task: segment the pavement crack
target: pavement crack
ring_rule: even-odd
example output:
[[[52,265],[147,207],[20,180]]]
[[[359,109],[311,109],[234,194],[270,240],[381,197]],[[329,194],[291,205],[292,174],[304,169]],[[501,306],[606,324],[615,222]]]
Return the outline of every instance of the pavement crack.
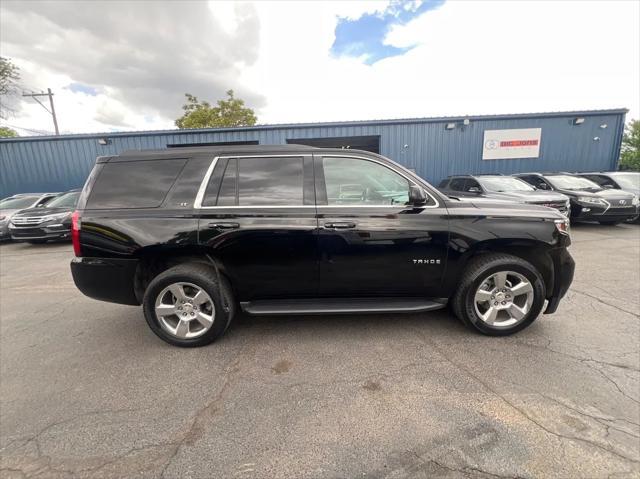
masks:
[[[434,350],[448,362],[457,369],[465,373],[476,381],[488,391],[508,405],[526,419],[547,433],[561,439],[578,441],[596,448],[615,456],[625,461],[636,463],[640,463],[640,461],[629,457],[610,448],[587,439],[574,436],[568,436],[557,432],[550,429],[529,415],[521,408],[517,406],[479,377],[468,369],[462,365],[457,363],[451,359],[442,351],[419,330],[415,330],[425,343],[430,345]]]
[[[590,298],[600,303],[611,307],[625,313],[630,314],[636,317],[640,317],[640,314],[620,307],[616,305],[603,300],[600,298],[584,291],[578,290],[572,287],[570,291],[574,293],[581,294]]]
[[[167,470],[182,448],[186,445],[193,445],[204,433],[207,420],[214,417],[220,410],[220,404],[224,399],[241,369],[241,363],[247,354],[246,350],[240,352],[236,358],[230,365],[225,368],[225,380],[217,393],[213,399],[196,412],[187,430],[185,431],[180,440],[175,443],[175,446],[164,465],[159,476],[160,478],[164,478]]]

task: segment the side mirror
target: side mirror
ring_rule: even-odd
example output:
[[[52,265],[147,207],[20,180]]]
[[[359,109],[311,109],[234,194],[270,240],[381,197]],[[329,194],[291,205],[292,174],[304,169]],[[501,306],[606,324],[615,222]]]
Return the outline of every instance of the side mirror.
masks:
[[[475,194],[481,194],[482,192],[480,188],[478,187],[470,187],[467,191],[467,192]]]
[[[409,203],[416,206],[423,205],[427,202],[427,197],[425,191],[420,187],[415,185],[411,185],[409,195]]]

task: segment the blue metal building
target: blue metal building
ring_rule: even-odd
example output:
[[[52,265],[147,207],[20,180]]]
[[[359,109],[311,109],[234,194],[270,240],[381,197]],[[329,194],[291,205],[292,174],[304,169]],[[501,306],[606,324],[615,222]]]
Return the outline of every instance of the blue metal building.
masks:
[[[159,149],[184,145],[241,144],[275,144],[298,143],[322,146],[358,148],[378,152],[414,170],[432,184],[449,175],[467,173],[512,173],[528,171],[587,171],[616,169],[627,109],[479,116],[271,125],[235,128],[130,132],[10,138],[0,139],[0,198],[19,192],[58,191],[81,187],[98,156],[115,154],[129,149]],[[485,132],[540,128],[537,158],[483,160],[483,150],[487,142]]]

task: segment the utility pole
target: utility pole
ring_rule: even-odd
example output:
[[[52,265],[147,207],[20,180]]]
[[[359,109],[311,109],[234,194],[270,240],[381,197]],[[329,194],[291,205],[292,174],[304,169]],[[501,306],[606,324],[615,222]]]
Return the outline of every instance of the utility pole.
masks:
[[[41,105],[48,113],[52,115],[55,130],[55,134],[59,136],[59,131],[55,109],[53,99],[53,94],[50,88],[48,88],[46,93],[43,92],[39,93],[31,93],[29,94],[23,93],[22,97],[31,97]],[[49,96],[50,110],[36,97],[41,97],[44,96]]]

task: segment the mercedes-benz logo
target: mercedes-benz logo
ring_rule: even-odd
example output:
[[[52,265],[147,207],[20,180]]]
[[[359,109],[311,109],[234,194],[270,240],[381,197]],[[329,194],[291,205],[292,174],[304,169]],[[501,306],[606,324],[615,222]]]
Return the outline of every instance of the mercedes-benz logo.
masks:
[[[497,140],[489,140],[485,143],[485,147],[488,149],[497,149],[499,144]]]

